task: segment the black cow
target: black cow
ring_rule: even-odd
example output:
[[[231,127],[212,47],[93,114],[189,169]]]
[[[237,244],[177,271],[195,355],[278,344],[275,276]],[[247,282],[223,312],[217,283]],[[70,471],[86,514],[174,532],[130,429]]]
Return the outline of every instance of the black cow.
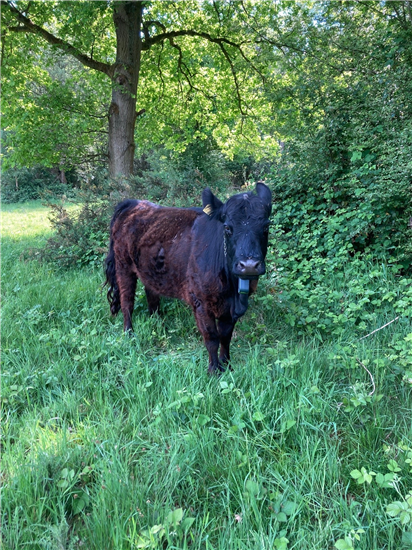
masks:
[[[142,200],[127,200],[117,205],[111,224],[110,247],[106,262],[106,283],[110,286],[107,294],[112,314],[117,314],[121,308],[124,319],[124,331],[132,330],[132,316],[137,279],[141,280],[145,288],[150,314],[159,310],[159,296],[179,298],[191,306],[209,354],[209,374],[222,371],[230,359],[229,348],[235,323],[247,310],[249,297],[256,289],[259,276],[265,274],[265,259],[268,243],[269,216],[271,212],[271,191],[263,182],[257,182],[256,193],[250,192],[234,195],[224,204],[207,187],[202,194],[203,208],[178,208],[164,207]]]

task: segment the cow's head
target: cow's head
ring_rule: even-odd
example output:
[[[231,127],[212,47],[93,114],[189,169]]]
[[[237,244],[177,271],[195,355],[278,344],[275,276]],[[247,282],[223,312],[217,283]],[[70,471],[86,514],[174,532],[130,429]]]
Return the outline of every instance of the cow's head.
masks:
[[[204,211],[223,224],[223,238],[228,267],[232,274],[241,279],[255,279],[265,273],[265,260],[268,243],[269,217],[271,212],[271,190],[263,183],[259,181],[256,185],[256,194],[251,192],[238,194],[231,197],[226,203],[222,203],[208,188],[204,190],[202,196]]]

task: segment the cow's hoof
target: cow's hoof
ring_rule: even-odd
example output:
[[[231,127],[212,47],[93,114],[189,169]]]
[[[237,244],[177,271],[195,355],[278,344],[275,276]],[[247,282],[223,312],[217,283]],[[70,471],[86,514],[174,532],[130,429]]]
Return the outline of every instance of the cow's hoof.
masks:
[[[226,369],[220,364],[216,365],[209,365],[208,372],[209,375],[212,376],[220,376]]]
[[[219,360],[220,365],[223,367],[223,370],[230,369],[228,370],[233,371],[234,370],[230,362],[230,360],[225,357],[220,357]]]

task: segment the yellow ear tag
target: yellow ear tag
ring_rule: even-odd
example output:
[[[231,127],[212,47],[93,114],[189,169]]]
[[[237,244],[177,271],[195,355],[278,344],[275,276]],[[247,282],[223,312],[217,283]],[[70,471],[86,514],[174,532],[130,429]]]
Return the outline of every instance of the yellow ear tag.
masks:
[[[213,208],[209,203],[208,206],[207,204],[203,210],[206,214],[210,216],[213,212]]]

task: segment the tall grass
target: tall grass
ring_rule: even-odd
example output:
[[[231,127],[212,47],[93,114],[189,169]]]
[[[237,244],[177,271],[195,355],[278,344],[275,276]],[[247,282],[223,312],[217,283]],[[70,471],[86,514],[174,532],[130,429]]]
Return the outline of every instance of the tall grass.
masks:
[[[412,329],[406,317],[362,341],[348,331],[332,339],[314,335],[304,337],[285,326],[281,312],[256,299],[237,328],[233,343],[233,371],[214,379],[207,376],[207,356],[191,314],[182,303],[163,301],[163,316],[148,317],[142,288],[138,288],[133,337],[123,336],[121,318],[112,319],[101,287],[102,273],[98,270],[59,271],[47,264],[20,258],[23,251],[41,244],[48,229],[45,209],[38,204],[27,204],[21,210],[8,206],[3,211],[2,284],[3,296],[2,319],[2,528],[3,548],[78,549],[188,548],[193,549],[330,549],[340,538],[360,549],[400,549],[412,525],[387,515],[387,504],[401,499],[412,488],[408,449],[412,448],[411,389],[401,367],[410,349],[405,339]],[[386,474],[391,458],[399,467],[397,487],[381,487],[376,482],[357,484],[350,474],[356,468]],[[350,530],[362,529],[358,541]],[[259,294],[264,297],[264,280]]]

